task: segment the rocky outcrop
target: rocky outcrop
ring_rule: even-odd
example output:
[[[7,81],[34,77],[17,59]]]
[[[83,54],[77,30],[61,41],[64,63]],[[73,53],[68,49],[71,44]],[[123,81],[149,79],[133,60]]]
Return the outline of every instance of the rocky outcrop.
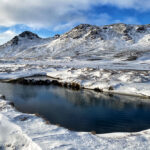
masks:
[[[58,80],[60,79],[56,79],[48,77],[46,79],[46,76],[44,77],[45,79],[42,79],[43,76],[40,77],[40,75],[38,79],[37,78],[35,79],[33,75],[33,77],[25,78],[21,78],[12,80],[4,81],[3,82],[13,83],[17,83],[25,85],[52,85],[59,86],[67,88],[74,90],[80,90],[82,88],[78,83],[74,82],[64,82]]]
[[[40,38],[39,37],[38,35],[33,33],[29,31],[26,31],[22,32],[20,35],[19,33],[19,37],[31,39],[31,40],[36,38]]]
[[[87,24],[83,24],[79,25],[78,26],[74,28],[70,31],[61,36],[61,39],[67,38],[78,39],[82,38],[89,39],[97,39],[97,38],[102,40],[106,40],[114,38],[119,38],[120,36],[122,40],[129,41],[134,40],[134,36],[139,33],[143,33],[147,31],[148,31],[147,28],[149,28],[150,30],[150,26],[146,25],[129,25],[121,23],[116,24],[101,26],[95,26]],[[149,33],[150,31],[148,32]]]

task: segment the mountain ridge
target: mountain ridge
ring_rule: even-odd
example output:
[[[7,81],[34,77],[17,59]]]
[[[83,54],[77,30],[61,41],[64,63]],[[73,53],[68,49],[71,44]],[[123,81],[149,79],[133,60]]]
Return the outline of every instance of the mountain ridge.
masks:
[[[61,35],[56,35],[52,37],[44,39],[39,37],[38,35],[33,33],[29,31],[25,31],[20,34],[16,36],[11,40],[3,45],[0,46],[0,57],[39,57],[41,56],[57,58],[67,57],[76,58],[102,57],[106,55],[110,58],[113,56],[121,56],[119,54],[126,50],[128,55],[137,54],[138,50],[141,55],[141,51],[145,52],[149,52],[150,40],[150,24],[144,25],[129,25],[120,23],[118,24],[114,24],[101,26],[97,26],[88,24],[81,24],[77,26],[71,30]]]

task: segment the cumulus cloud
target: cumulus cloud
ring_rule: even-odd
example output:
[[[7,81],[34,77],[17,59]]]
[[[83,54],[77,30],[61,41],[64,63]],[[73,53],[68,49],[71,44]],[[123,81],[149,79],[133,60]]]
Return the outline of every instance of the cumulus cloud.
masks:
[[[16,33],[10,30],[6,31],[2,33],[0,33],[0,45],[6,43],[4,42],[8,41],[13,38],[16,34]]]
[[[58,22],[61,23],[73,20],[77,22],[82,19],[81,11],[84,11],[89,9],[91,5],[95,4],[95,1],[91,2],[88,0],[76,0],[72,1],[68,0],[31,0],[23,0],[25,1],[17,0],[1,0],[0,9],[0,25],[7,26],[18,24],[25,24],[32,27],[39,28],[37,27],[50,26],[55,26]]]
[[[144,0],[72,0],[41,0],[1,0],[0,9],[0,25],[7,26],[9,26],[17,24],[24,24],[34,28],[47,27],[51,27],[57,29],[61,24],[61,28],[64,28],[70,24],[70,25],[81,22],[86,22],[88,18],[84,12],[84,11],[88,11],[93,6],[110,5],[115,6],[121,8],[130,8],[143,10],[146,9],[150,9],[150,0],[142,1]]]

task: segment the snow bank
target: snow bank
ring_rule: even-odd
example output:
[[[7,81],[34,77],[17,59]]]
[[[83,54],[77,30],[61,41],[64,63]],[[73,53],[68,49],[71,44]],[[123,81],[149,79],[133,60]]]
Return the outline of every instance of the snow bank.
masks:
[[[42,119],[34,115],[24,114],[17,111],[13,108],[4,100],[0,100],[0,149],[19,149],[37,150],[41,149],[46,150],[56,149],[62,150],[71,149],[102,150],[100,149],[115,150],[125,149],[130,150],[146,150],[150,149],[150,130],[143,131],[138,133],[115,133],[99,135],[94,135],[90,133],[78,132],[73,132],[63,128],[54,125],[48,124]]]
[[[10,118],[5,115],[6,114],[8,109],[12,109],[5,101],[1,100],[0,101],[0,149],[4,150],[6,149],[10,150],[14,149],[27,150],[39,150],[41,149],[37,144],[33,142],[31,138],[30,138],[24,133],[23,132],[21,128],[13,121],[12,120],[11,115]]]
[[[5,115],[0,114],[0,148],[3,149],[13,149],[28,150],[26,149],[31,150],[40,150],[41,148],[36,144],[25,134],[23,132],[19,126],[12,122],[6,117],[5,116]]]
[[[150,97],[150,71],[146,71],[126,70],[113,70],[99,69],[101,70],[89,68],[85,68],[83,69],[68,69],[54,70],[50,72],[47,73],[47,77],[48,76],[55,78],[59,78],[60,82],[73,82],[78,83],[81,87],[91,89],[100,89],[101,91],[114,93],[118,93],[131,95],[146,96]]]

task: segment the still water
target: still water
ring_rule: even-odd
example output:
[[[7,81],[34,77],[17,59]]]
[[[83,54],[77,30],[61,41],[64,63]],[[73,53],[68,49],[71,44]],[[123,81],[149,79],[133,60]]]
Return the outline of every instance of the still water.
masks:
[[[58,124],[63,127],[76,131],[96,131],[96,133],[124,132],[130,132],[139,131],[150,128],[150,100],[142,99],[138,97],[125,96],[117,95],[108,95],[86,90],[75,91],[68,89],[60,87],[54,86],[35,86],[15,84],[4,83],[0,83],[0,93],[6,96],[7,99],[14,102],[17,109],[22,112],[29,113],[37,113],[41,115],[48,120],[53,124]]]

